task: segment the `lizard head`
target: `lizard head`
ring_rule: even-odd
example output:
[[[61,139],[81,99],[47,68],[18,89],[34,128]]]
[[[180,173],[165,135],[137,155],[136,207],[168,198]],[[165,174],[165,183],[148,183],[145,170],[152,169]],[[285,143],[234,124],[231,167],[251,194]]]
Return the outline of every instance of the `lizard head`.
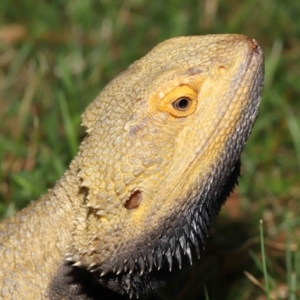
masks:
[[[78,169],[77,180],[84,197],[82,212],[74,226],[72,260],[94,272],[100,282],[121,293],[137,294],[156,288],[160,283],[158,269],[170,270],[181,267],[183,255],[190,259],[194,250],[198,255],[205,242],[210,226],[224,201],[236,183],[239,172],[239,157],[257,116],[263,82],[263,54],[256,42],[241,35],[211,35],[201,37],[180,37],[163,42],[108,84],[83,115],[83,124],[86,128],[87,135],[75,160]]]

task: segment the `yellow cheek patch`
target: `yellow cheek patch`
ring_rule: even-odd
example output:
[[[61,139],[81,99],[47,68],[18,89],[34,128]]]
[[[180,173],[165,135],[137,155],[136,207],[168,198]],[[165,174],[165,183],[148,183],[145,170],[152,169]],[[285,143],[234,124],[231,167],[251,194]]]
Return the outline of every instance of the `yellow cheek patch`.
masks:
[[[160,111],[168,113],[175,117],[185,117],[193,113],[197,106],[197,96],[198,96],[197,92],[187,85],[182,85],[176,87],[164,96],[162,95],[157,95],[153,100],[152,104],[156,103],[155,107]]]

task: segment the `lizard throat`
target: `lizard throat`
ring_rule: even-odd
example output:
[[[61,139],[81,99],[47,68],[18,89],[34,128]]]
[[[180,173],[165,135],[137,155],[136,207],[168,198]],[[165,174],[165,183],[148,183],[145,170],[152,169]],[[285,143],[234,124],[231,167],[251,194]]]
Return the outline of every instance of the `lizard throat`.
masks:
[[[134,250],[129,253],[125,253],[116,259],[107,261],[100,265],[93,267],[90,271],[94,273],[96,280],[105,286],[119,293],[137,297],[141,294],[150,293],[164,285],[165,279],[170,271],[181,269],[184,260],[188,259],[192,265],[192,253],[196,254],[199,259],[201,249],[204,249],[206,238],[208,237],[211,226],[222,205],[236,185],[240,170],[240,162],[238,161],[227,178],[227,182],[224,182],[224,175],[227,170],[221,170],[213,175],[218,183],[223,182],[223,188],[218,187],[218,194],[210,194],[210,189],[203,186],[199,189],[201,193],[196,201],[189,201],[193,204],[186,210],[170,217],[157,231],[146,234],[144,239],[134,246]]]

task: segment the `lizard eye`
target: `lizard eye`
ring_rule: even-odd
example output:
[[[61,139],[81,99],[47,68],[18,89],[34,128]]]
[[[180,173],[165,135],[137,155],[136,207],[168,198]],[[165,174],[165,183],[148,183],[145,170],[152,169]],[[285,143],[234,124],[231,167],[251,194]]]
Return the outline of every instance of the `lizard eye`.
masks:
[[[157,95],[150,100],[153,105],[152,108],[157,109],[162,112],[167,113],[174,117],[179,118],[186,117],[194,113],[196,109],[198,100],[198,92],[187,84],[183,84],[185,85],[180,85],[175,87],[166,94],[162,93]]]
[[[172,103],[174,109],[181,111],[185,111],[188,110],[191,105],[191,100],[187,98],[180,98],[178,99]]]

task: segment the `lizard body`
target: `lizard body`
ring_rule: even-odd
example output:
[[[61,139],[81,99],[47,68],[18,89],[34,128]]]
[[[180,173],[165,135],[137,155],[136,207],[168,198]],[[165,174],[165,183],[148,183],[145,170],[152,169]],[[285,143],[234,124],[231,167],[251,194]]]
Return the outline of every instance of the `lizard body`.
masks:
[[[222,205],[236,183],[239,172],[239,157],[257,116],[263,83],[263,58],[262,51],[255,41],[241,35],[209,35],[203,36],[173,38],[160,44],[108,84],[82,115],[87,134],[69,168],[49,193],[0,224],[0,299],[98,299],[102,296],[98,289],[100,284],[120,293],[134,295],[150,292],[163,284],[165,273],[181,266],[183,257],[187,256],[191,261],[192,249],[198,252],[204,244],[211,224]]]

